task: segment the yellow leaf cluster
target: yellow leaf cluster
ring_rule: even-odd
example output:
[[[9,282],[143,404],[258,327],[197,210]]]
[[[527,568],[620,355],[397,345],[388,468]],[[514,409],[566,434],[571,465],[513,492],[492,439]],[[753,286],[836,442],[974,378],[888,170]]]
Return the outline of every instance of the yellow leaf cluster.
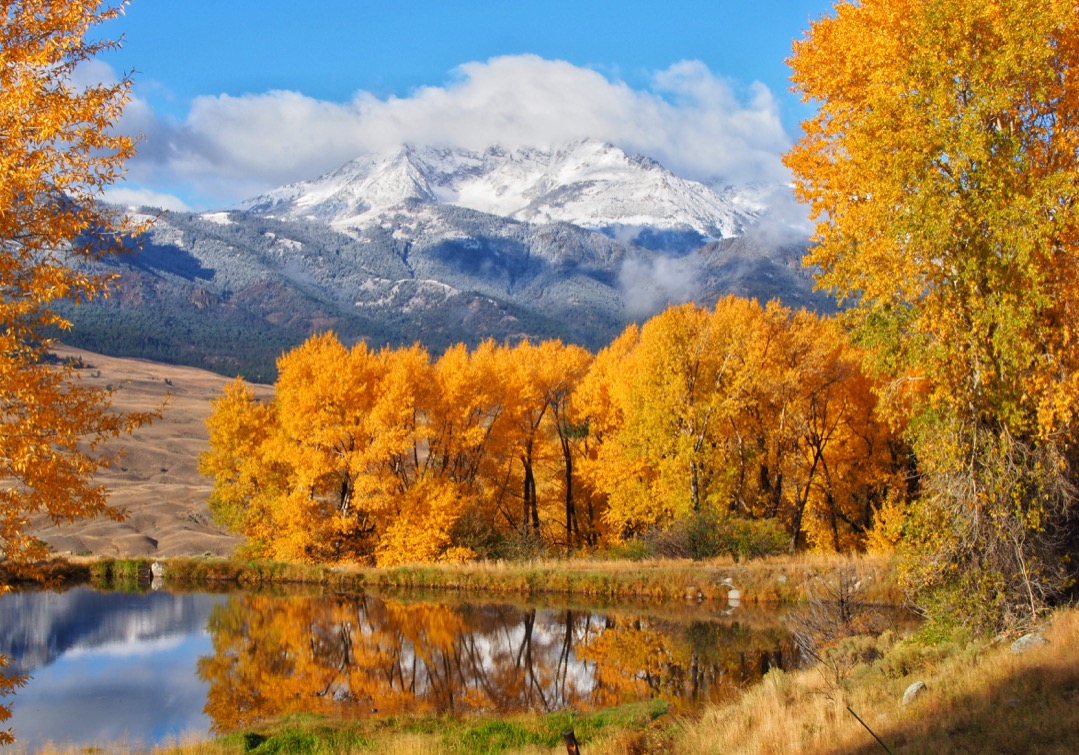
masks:
[[[121,6],[78,0],[29,0],[4,4],[0,12],[0,481],[0,558],[17,571],[45,555],[45,545],[24,535],[31,518],[43,514],[57,523],[101,514],[119,518],[124,513],[108,505],[103,489],[92,483],[93,474],[108,462],[101,444],[150,419],[149,415],[121,415],[111,411],[109,393],[80,384],[74,365],[53,364],[48,357],[50,333],[70,327],[51,307],[59,298],[81,301],[107,293],[107,280],[82,273],[76,263],[120,250],[123,234],[133,232],[132,224],[99,205],[101,190],[119,177],[123,160],[132,153],[133,142],[112,129],[129,95],[129,79],[85,87],[74,83],[74,69],[114,43],[87,39],[91,29],[119,14]]]
[[[858,303],[855,318],[891,370],[929,381],[925,397],[938,408],[1001,420],[1012,433],[1049,436],[1073,424],[1079,389],[1079,333],[1079,121],[1073,116],[1079,106],[1079,6],[1072,0],[989,3],[966,0],[867,0],[837,4],[835,15],[815,22],[790,59],[796,88],[819,105],[818,115],[805,124],[805,136],[785,158],[796,177],[796,190],[818,219],[816,241],[807,261],[821,269],[821,284]]]

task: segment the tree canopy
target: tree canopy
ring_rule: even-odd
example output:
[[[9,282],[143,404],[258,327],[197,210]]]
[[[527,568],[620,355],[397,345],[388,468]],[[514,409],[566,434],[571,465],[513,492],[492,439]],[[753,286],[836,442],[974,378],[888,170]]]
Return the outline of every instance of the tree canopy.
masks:
[[[100,205],[101,190],[119,177],[123,161],[132,153],[133,141],[112,130],[129,95],[130,80],[84,86],[76,83],[75,69],[115,43],[88,39],[91,28],[116,16],[122,7],[88,1],[39,0],[5,4],[0,12],[0,351],[0,547],[6,568],[21,572],[47,552],[43,543],[26,535],[31,516],[42,514],[57,522],[102,514],[119,518],[122,512],[108,505],[104,489],[93,483],[93,473],[108,461],[101,444],[148,418],[142,415],[124,415],[111,411],[109,393],[80,384],[73,366],[49,362],[47,330],[69,325],[51,307],[61,299],[84,301],[107,292],[107,280],[82,273],[77,263],[117,251],[128,223]]]
[[[101,444],[150,418],[146,415],[113,413],[108,392],[80,385],[73,365],[50,363],[48,331],[70,325],[52,309],[59,300],[85,301],[106,292],[107,280],[82,273],[76,262],[108,254],[121,248],[120,233],[130,224],[100,206],[101,190],[119,177],[123,161],[132,153],[133,141],[112,131],[130,92],[130,79],[82,87],[75,80],[76,69],[115,42],[89,40],[90,29],[116,16],[123,7],[92,0],[25,0],[0,7],[0,565],[12,577],[37,576],[33,564],[47,554],[47,546],[27,533],[32,517],[43,515],[56,523],[100,514],[120,518],[124,512],[108,505],[105,490],[93,482],[94,473],[109,461]],[[0,675],[0,697],[10,693],[22,680]],[[13,740],[9,731],[0,731],[0,745]],[[0,705],[0,722],[10,713]]]
[[[820,108],[785,161],[795,174],[797,195],[809,203],[817,222],[815,244],[806,260],[820,270],[820,281],[852,305],[850,319],[861,342],[871,347],[875,365],[891,379],[888,390],[895,407],[912,409],[911,437],[922,469],[922,502],[911,533],[921,567],[914,570],[914,583],[953,607],[970,600],[972,587],[990,608],[976,620],[993,621],[1037,609],[1068,582],[1067,551],[1076,547],[1068,525],[1075,498],[1075,442],[1079,365],[1079,6],[1075,1],[864,0],[837,4],[834,16],[815,21],[790,58],[796,88]]]
[[[210,448],[200,459],[201,472],[215,479],[211,507],[218,522],[248,536],[247,549],[256,555],[316,561],[373,560],[379,565],[528,555],[614,545],[633,539],[666,540],[675,552],[700,528],[706,543],[680,554],[701,558],[723,552],[799,548],[847,551],[875,543],[888,548],[893,537],[875,537],[877,512],[890,500],[905,497],[908,460],[897,437],[878,416],[873,383],[861,369],[861,357],[834,320],[729,296],[710,310],[688,304],[670,308],[639,327],[634,325],[597,355],[559,341],[452,348],[434,360],[421,348],[373,350],[362,342],[348,348],[332,334],[317,335],[282,357],[273,401],[261,404],[240,380],[217,398],[209,421]]]

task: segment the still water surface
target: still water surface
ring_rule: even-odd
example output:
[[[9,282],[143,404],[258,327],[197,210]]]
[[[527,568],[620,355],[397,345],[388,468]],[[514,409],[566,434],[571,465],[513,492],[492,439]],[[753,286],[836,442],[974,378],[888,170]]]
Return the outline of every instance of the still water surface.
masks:
[[[758,680],[770,667],[796,663],[796,651],[789,633],[778,620],[703,609],[669,610],[660,616],[643,609],[558,608],[470,603],[447,604],[369,595],[323,595],[103,593],[80,587],[63,593],[35,592],[0,595],[0,653],[12,658],[11,671],[31,676],[28,684],[7,700],[13,714],[9,723],[20,744],[31,752],[44,744],[89,746],[121,742],[140,747],[187,734],[203,736],[226,732],[284,712],[303,711],[339,716],[376,715],[403,711],[501,714],[514,711],[589,710],[658,697],[682,710],[725,697]]]

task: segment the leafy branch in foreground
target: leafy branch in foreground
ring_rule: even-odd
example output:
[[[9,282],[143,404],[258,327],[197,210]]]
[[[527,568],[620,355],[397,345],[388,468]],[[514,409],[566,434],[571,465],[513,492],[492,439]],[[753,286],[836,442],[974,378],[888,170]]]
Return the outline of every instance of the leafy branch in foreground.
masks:
[[[123,161],[133,152],[133,141],[112,130],[129,96],[130,79],[84,86],[76,82],[76,68],[117,43],[86,39],[92,28],[119,15],[123,6],[89,0],[6,3],[0,13],[0,293],[0,555],[8,572],[20,577],[34,574],[33,563],[45,555],[46,545],[26,534],[32,518],[43,516],[57,523],[101,514],[119,519],[123,512],[108,505],[104,489],[91,481],[95,472],[110,462],[102,444],[151,419],[147,414],[123,414],[112,411],[108,392],[81,384],[74,365],[54,363],[47,354],[53,342],[44,336],[51,329],[69,327],[53,306],[62,300],[82,302],[107,293],[109,279],[80,272],[77,263],[117,252],[131,223],[99,205],[102,190],[119,177]]]

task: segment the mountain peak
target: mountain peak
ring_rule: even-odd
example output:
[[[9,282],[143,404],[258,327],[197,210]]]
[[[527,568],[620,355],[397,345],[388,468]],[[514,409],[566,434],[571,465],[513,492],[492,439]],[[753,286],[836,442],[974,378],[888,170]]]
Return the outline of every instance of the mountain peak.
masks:
[[[412,203],[448,204],[532,224],[567,223],[623,238],[632,238],[642,232],[687,233],[703,240],[736,237],[754,216],[706,185],[677,177],[651,158],[628,154],[613,144],[586,138],[548,150],[528,147],[511,150],[494,144],[481,153],[457,148],[404,145],[382,153],[363,155],[321,178],[289,185],[243,203],[242,210],[284,218],[318,220],[340,228],[362,228],[378,222],[386,214]]]

